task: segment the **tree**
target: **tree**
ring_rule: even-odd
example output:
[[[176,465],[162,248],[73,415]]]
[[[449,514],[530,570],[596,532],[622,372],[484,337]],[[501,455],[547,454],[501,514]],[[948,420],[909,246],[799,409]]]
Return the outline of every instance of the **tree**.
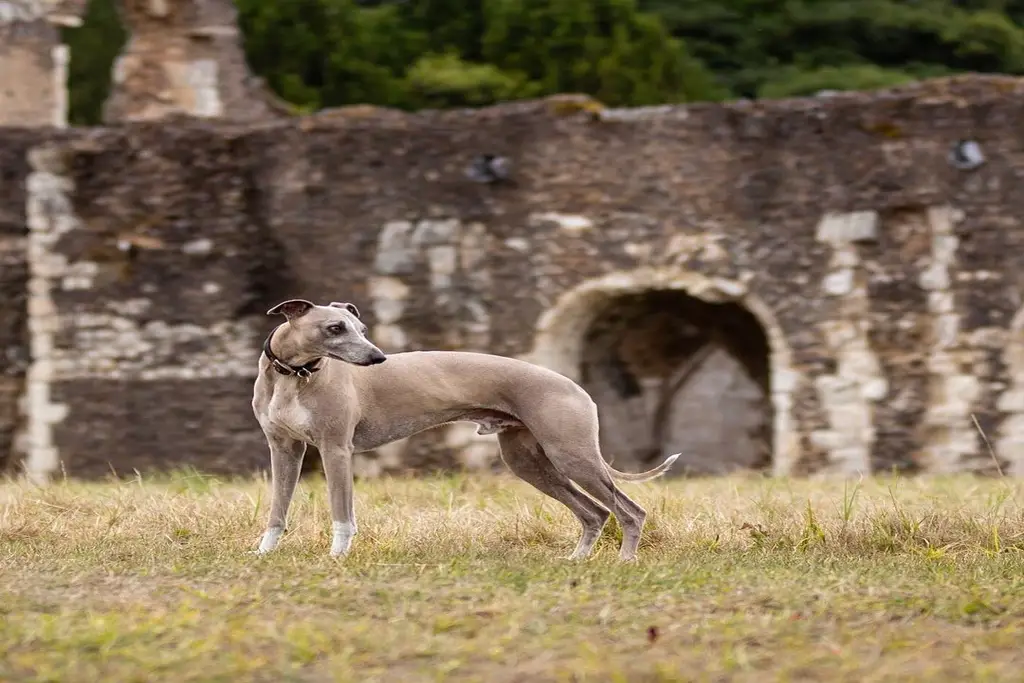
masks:
[[[615,106],[648,104],[715,98],[725,94],[715,86],[712,75],[690,57],[681,43],[670,36],[656,17],[638,12],[633,0],[485,0],[485,32],[483,40],[483,57],[503,69],[524,74],[538,84],[542,93],[579,92],[591,95],[606,104]]]
[[[1024,35],[1014,19],[1024,19],[1024,2],[1013,0],[793,0],[778,2],[765,0],[642,0],[641,7],[659,16],[672,34],[685,40],[695,57],[704,61],[734,95],[754,97],[777,93],[795,94],[825,84],[837,89],[884,86],[912,78],[967,71],[1021,73]]]
[[[405,32],[393,5],[361,10],[350,0],[291,0],[284,2],[261,0],[237,0],[240,26],[244,36],[244,49],[251,68],[262,77],[277,94],[303,111],[312,111],[323,107],[354,103],[367,103],[400,106],[402,98],[400,87],[401,71],[414,57],[416,39]]]
[[[562,92],[586,93],[613,107],[740,97],[805,96],[819,91],[886,87],[921,78],[967,71],[1024,74],[1024,0],[511,0],[235,0],[249,66],[299,112],[358,103],[404,108],[471,106]],[[111,0],[91,0],[83,28],[64,30],[71,49],[70,81],[71,121],[77,124],[97,124],[110,81],[111,66],[126,38]]]
[[[279,95],[304,110],[358,103],[407,108],[483,105],[505,100],[570,91],[587,93],[611,105],[633,105],[724,96],[704,67],[688,55],[679,41],[670,37],[656,17],[638,12],[634,0],[431,0],[400,3],[377,2],[361,8],[351,0],[289,0],[288,4],[261,0],[237,0],[249,63]]]
[[[902,71],[888,69],[867,64],[836,67],[828,66],[810,70],[800,69],[780,70],[776,76],[760,85],[757,97],[769,99],[791,97],[812,96],[822,91],[835,90],[870,90],[904,84],[915,80],[913,75]]]
[[[127,40],[127,34],[121,22],[114,0],[89,0],[81,27],[62,29],[62,41],[69,47],[70,57],[68,68],[68,120],[71,125],[99,125],[102,121],[102,110],[110,90],[113,64]]]
[[[418,59],[408,70],[405,83],[410,99],[425,107],[439,108],[443,107],[476,106],[537,95],[539,91],[537,84],[529,82],[523,75],[505,72],[490,64],[475,64],[466,62],[453,52],[441,54],[429,53]]]
[[[422,54],[458,54],[459,58],[468,62],[482,62],[481,40],[484,33],[484,0],[408,0],[395,5],[405,29],[423,37]]]

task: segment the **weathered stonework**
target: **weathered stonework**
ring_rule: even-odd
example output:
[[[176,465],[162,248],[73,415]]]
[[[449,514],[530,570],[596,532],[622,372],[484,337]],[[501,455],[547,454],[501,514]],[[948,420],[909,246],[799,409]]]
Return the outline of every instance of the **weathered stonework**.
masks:
[[[371,337],[386,352],[413,350],[403,324],[412,318],[412,324],[421,329],[434,327],[438,339],[431,348],[442,348],[487,351],[490,339],[490,322],[486,300],[482,295],[491,285],[486,259],[490,242],[484,225],[477,223],[466,225],[455,219],[421,219],[416,221],[402,220],[388,222],[380,229],[373,261],[373,273],[368,280],[367,287],[375,322]],[[497,438],[493,435],[476,435],[476,425],[454,424],[390,445],[377,454],[372,470],[395,471],[406,467],[406,453],[444,452],[429,458],[440,457],[442,465],[456,465],[472,469],[493,467],[497,453]],[[436,318],[417,320],[406,311],[415,290],[423,297],[413,302],[415,314]],[[414,277],[426,274],[426,281]],[[408,283],[402,277],[414,276]]]
[[[602,435],[617,466],[638,469],[669,448],[685,452],[683,471],[715,473],[751,466],[782,474],[973,470],[1024,473],[1021,333],[1024,237],[1017,177],[1024,164],[1024,81],[970,76],[879,92],[787,101],[609,111],[568,96],[485,109],[410,114],[357,107],[253,126],[205,121],[137,121],[107,130],[0,129],[0,285],[9,302],[0,331],[0,446],[9,449],[15,431],[34,472],[94,476],[188,465],[220,473],[266,468],[266,449],[249,404],[260,342],[274,323],[263,312],[283,298],[346,299],[359,305],[375,340],[388,351],[445,348],[484,350],[545,364],[591,387],[605,420]],[[358,459],[359,475],[437,468],[496,466],[495,439],[460,424],[417,436]],[[510,176],[483,184],[466,174],[483,154],[509,160]],[[950,163],[950,153],[970,133],[986,162],[966,169]]]
[[[450,317],[467,322],[441,330],[441,343],[444,347],[485,350],[489,344],[490,322],[485,304],[479,293],[486,290],[490,283],[486,263],[489,241],[485,226],[477,223],[463,227],[458,220],[425,220],[388,222],[381,229],[374,261],[374,274],[367,285],[377,322],[373,332],[382,348],[389,351],[406,350],[407,339],[401,327],[396,324],[404,316],[411,289],[402,279],[402,275],[412,275],[425,268],[427,276],[426,286],[431,295],[427,302],[440,320]],[[459,290],[453,278],[459,273],[466,287]]]
[[[67,70],[69,58],[67,47],[60,42],[59,26],[80,26],[86,0],[0,0],[0,126],[46,126],[63,127],[67,125]]]
[[[250,122],[270,119],[285,114],[284,107],[249,73],[243,54],[234,5],[228,0],[120,0],[121,15],[130,37],[113,68],[112,91],[103,111],[106,122],[159,120],[175,114]]]
[[[30,131],[24,130],[17,132],[10,130],[0,133],[3,142],[0,146],[0,295],[5,303],[0,308],[0,471],[11,462],[16,436],[24,424],[20,411],[26,384],[26,375],[30,359],[27,304],[28,292],[28,280],[25,179],[30,171],[26,153],[37,141]]]
[[[933,326],[930,352],[927,357],[927,366],[931,373],[928,407],[923,418],[927,434],[923,452],[928,470],[938,472],[953,472],[964,469],[967,464],[963,460],[980,456],[979,435],[970,418],[980,391],[980,384],[975,373],[973,351],[967,344],[961,331],[961,315],[951,285],[951,274],[955,272],[959,239],[953,231],[955,211],[949,207],[933,207],[927,212],[927,223],[931,230],[932,250],[930,262],[920,276],[920,284],[928,293],[928,308]]]
[[[811,441],[828,453],[829,466],[839,472],[853,474],[868,474],[871,470],[871,451],[875,440],[873,404],[885,398],[888,391],[888,385],[869,340],[870,324],[870,301],[867,290],[867,275],[858,255],[857,242],[876,241],[878,217],[874,211],[861,211],[847,214],[826,214],[818,224],[816,238],[833,249],[828,271],[821,284],[826,301],[836,301],[834,314],[820,324],[825,345],[835,360],[835,372],[818,376],[815,380],[820,402],[828,418],[829,429],[811,432]]]
[[[178,449],[179,463],[229,473],[248,460],[250,468],[266,457],[258,436],[247,433],[251,415],[244,414],[257,366],[250,349],[260,341],[262,319],[245,312],[250,269],[259,267],[253,244],[260,240],[246,220],[245,175],[216,182],[213,171],[202,211],[211,221],[205,230],[183,229],[179,219],[162,220],[165,203],[195,182],[191,174],[209,165],[210,158],[231,159],[230,144],[223,141],[197,154],[196,163],[177,167],[139,152],[145,150],[114,134],[104,142],[102,134],[40,144],[26,152],[31,169],[26,179],[29,364],[21,408],[23,420],[17,446],[28,474],[37,480],[63,466],[71,475],[132,471],[119,468],[116,451],[124,446],[126,432],[142,434],[139,462],[145,468]],[[89,168],[100,157],[112,162],[115,175],[138,173],[163,182],[160,198],[143,188],[106,187],[101,172]],[[69,442],[81,445],[81,456],[69,459],[63,454]]]
[[[640,268],[627,272],[620,272],[586,281],[566,292],[538,318],[533,348],[521,357],[525,360],[553,369],[577,381],[581,381],[580,368],[586,332],[610,302],[627,295],[656,291],[681,291],[699,300],[716,303],[737,301],[760,321],[768,342],[769,354],[770,395],[773,417],[771,452],[774,471],[779,474],[788,474],[799,457],[798,433],[792,419],[793,392],[802,379],[791,363],[791,354],[785,337],[767,306],[750,292],[743,281],[713,280],[699,274],[675,268],[655,269]],[[673,422],[682,425],[698,416],[678,415]],[[627,465],[635,469],[646,463],[627,459]]]
[[[31,364],[27,373],[26,392],[23,400],[24,428],[18,448],[24,455],[25,470],[29,478],[37,482],[43,481],[60,467],[59,453],[53,439],[53,427],[67,416],[67,406],[53,400],[52,385],[56,378],[55,339],[60,330],[60,317],[53,298],[53,291],[63,277],[73,271],[64,256],[52,249],[63,236],[79,227],[70,200],[74,188],[72,180],[68,178],[61,152],[58,148],[37,147],[28,154],[32,170],[27,179],[27,199],[26,216],[29,229],[27,252],[29,271],[27,306]]]
[[[997,409],[1005,416],[994,439],[996,452],[1003,456],[1007,464],[1006,473],[1012,476],[1024,476],[1024,307],[1016,313],[1010,324],[1004,350],[1004,360],[1009,381],[997,402]]]

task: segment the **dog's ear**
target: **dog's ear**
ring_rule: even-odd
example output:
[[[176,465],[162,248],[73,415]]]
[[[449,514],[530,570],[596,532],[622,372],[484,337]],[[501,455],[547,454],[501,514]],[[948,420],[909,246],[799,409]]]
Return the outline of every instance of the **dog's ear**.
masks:
[[[311,310],[315,305],[305,299],[292,299],[279,304],[267,311],[267,315],[282,314],[289,320],[303,316]]]
[[[360,318],[360,314],[359,311],[355,305],[351,303],[331,302],[329,305],[336,308],[342,308],[347,310],[353,314],[356,318]]]

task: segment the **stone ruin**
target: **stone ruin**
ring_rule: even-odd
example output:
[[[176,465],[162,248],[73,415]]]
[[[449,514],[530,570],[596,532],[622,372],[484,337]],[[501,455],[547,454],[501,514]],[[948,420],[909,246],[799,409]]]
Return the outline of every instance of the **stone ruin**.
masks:
[[[248,122],[262,121],[285,114],[285,109],[248,71],[242,51],[235,9],[231,0],[120,0],[118,8],[130,38],[113,67],[111,92],[103,112],[106,123],[159,120],[176,114]],[[61,44],[60,27],[80,27],[88,0],[0,0],[0,62],[4,74],[0,83],[0,126],[67,126],[67,68],[70,57],[67,46]]]
[[[260,343],[275,321],[263,313],[282,298],[345,299],[360,305],[375,340],[387,351],[435,348],[480,350],[525,358],[578,380],[599,402],[605,455],[623,469],[643,469],[672,452],[684,452],[673,473],[707,475],[746,469],[781,475],[972,471],[1024,475],[1024,319],[1020,182],[1024,163],[1024,81],[971,75],[882,91],[785,101],[610,109],[584,97],[564,96],[481,109],[408,114],[361,105],[290,118],[245,70],[229,0],[125,2],[122,8],[132,37],[118,63],[103,128],[67,129],[62,76],[67,60],[54,27],[82,14],[81,3],[0,2],[0,74],[0,123],[0,409],[0,458],[40,480],[57,473],[93,477],[189,466],[213,473],[244,473],[267,467],[267,449],[249,406]],[[451,425],[359,457],[359,474],[497,466],[497,443],[468,425]]]

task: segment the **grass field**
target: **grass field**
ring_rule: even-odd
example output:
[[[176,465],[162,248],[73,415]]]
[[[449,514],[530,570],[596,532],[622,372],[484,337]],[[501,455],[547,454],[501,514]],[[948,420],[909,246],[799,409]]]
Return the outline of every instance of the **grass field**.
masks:
[[[357,482],[358,535],[351,556],[341,561],[328,559],[329,522],[322,480],[301,482],[292,510],[291,527],[275,554],[261,559],[246,553],[257,544],[267,509],[266,484],[182,474],[155,481],[90,484],[61,483],[42,490],[14,483],[0,484],[0,681],[119,681],[772,681],[1021,680],[1024,665],[1024,509],[1021,483],[1008,479],[874,479],[859,483],[732,478],[623,485],[650,513],[638,564],[623,567],[616,558],[618,528],[611,522],[593,560],[575,565],[564,560],[576,542],[578,527],[565,510],[512,477],[474,476]]]

